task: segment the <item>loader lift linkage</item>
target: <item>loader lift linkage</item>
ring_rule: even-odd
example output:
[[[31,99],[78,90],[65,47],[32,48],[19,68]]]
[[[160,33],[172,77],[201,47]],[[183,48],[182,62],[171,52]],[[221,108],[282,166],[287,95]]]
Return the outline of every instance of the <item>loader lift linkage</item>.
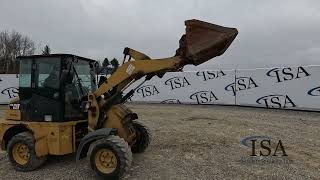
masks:
[[[39,167],[45,162],[48,155],[60,155],[76,153],[77,162],[88,155],[91,167],[98,175],[106,178],[115,179],[123,177],[131,165],[132,153],[143,153],[150,143],[150,132],[142,123],[137,122],[138,116],[124,105],[125,100],[133,95],[135,89],[130,90],[126,95],[122,93],[133,83],[142,78],[149,80],[154,76],[162,77],[166,72],[180,71],[187,64],[198,65],[224,53],[238,34],[237,29],[224,27],[197,20],[185,20],[186,32],[179,41],[179,47],[173,57],[158,59],[153,59],[138,51],[128,48],[124,49],[124,60],[119,68],[108,78],[103,81],[97,89],[95,70],[97,61],[69,54],[38,55],[18,57],[20,61],[19,90],[19,98],[10,102],[9,107],[6,111],[6,117],[0,123],[0,131],[1,149],[8,152],[10,162],[17,171],[30,171]]]

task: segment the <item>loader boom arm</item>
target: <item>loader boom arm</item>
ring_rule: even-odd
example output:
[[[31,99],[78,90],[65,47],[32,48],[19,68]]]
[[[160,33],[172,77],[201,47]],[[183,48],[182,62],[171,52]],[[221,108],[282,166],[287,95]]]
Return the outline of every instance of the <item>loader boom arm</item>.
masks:
[[[141,52],[128,48],[124,48],[124,56],[125,54],[124,62],[111,76],[102,83],[96,91],[88,95],[88,100],[91,107],[88,107],[89,117],[89,127],[91,130],[100,128],[104,120],[106,111],[114,104],[121,103],[131,95],[129,94],[123,97],[122,92],[133,82],[140,79],[145,76],[145,80],[149,80],[156,75],[161,78],[167,71],[180,71],[186,64],[199,65],[215,57],[223,54],[228,48],[237,35],[238,33],[237,29],[233,28],[224,27],[209,23],[197,20],[185,20],[186,32],[181,38],[179,42],[179,47],[176,51],[175,56],[161,59],[153,59]],[[128,62],[125,62],[126,56],[130,56]],[[101,98],[103,94],[105,98]],[[135,60],[131,60],[132,57]]]
[[[137,80],[146,75],[154,74],[152,75],[162,74],[168,71],[174,71],[179,68],[183,65],[182,62],[183,62],[180,56],[177,56],[169,58],[161,59],[139,60],[131,61],[125,63],[116,70],[94,93],[95,96],[98,97],[105,93],[109,91],[114,87],[118,87],[118,90],[123,90],[124,87],[132,81]]]

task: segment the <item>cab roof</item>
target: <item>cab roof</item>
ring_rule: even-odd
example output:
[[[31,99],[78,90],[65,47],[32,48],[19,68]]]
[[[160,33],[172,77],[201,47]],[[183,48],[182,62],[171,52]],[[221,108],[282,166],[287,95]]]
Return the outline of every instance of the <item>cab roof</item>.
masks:
[[[87,61],[92,62],[97,62],[97,61],[92,59],[86,58],[80,56],[69,54],[51,54],[49,55],[38,55],[22,56],[18,56],[17,59],[20,60],[28,59],[33,58],[31,59],[46,57],[65,57],[65,58],[69,57],[76,58],[78,59]]]

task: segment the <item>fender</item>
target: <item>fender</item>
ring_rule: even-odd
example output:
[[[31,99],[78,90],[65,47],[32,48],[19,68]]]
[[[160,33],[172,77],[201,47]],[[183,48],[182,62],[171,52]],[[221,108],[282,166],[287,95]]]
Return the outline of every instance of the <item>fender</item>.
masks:
[[[97,140],[102,138],[107,137],[110,135],[115,135],[117,132],[117,130],[113,128],[102,128],[89,133],[87,135],[82,138],[77,150],[76,157],[76,161],[77,161],[85,157],[86,157],[88,150],[92,142],[96,141]]]

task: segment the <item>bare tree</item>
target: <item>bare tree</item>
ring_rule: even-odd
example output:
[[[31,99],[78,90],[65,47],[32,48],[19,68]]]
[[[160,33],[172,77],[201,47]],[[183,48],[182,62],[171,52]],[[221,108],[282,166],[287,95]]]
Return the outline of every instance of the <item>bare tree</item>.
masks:
[[[18,71],[18,66],[19,64],[16,59],[17,56],[28,55],[34,54],[35,49],[35,45],[33,41],[27,36],[25,36],[19,33],[20,32],[13,31],[10,33],[7,31],[4,31],[0,32],[0,63],[1,67],[0,69],[1,73],[17,73]]]

